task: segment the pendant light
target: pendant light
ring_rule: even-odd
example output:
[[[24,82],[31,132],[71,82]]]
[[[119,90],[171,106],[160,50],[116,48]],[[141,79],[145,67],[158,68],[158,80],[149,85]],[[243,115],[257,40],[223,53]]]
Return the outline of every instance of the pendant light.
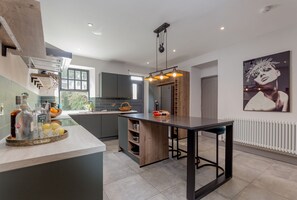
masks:
[[[176,68],[179,66],[169,67],[168,69],[167,60],[167,28],[171,25],[167,23],[164,23],[155,30],[153,32],[157,34],[156,41],[156,71],[150,73],[148,77],[145,78],[145,80],[152,82],[152,81],[159,80],[163,80],[167,79],[171,77],[175,78],[176,77],[180,77],[184,74],[177,72]],[[165,51],[166,51],[166,68],[164,69],[158,70],[158,50],[161,54],[162,53]],[[164,46],[165,43],[165,48]]]
[[[153,81],[157,80],[155,77],[154,78],[150,72],[149,76],[144,78],[144,80],[152,82]]]
[[[157,34],[156,51],[156,58],[158,58],[158,49],[160,53],[163,53],[165,49],[166,51],[166,69],[167,67],[167,41],[165,44],[166,44],[166,48],[164,48],[164,47],[164,37],[165,33],[167,38],[166,29],[166,27],[164,31],[165,32],[161,32],[161,38],[159,33]],[[168,79],[169,77],[165,75],[164,74],[162,70],[160,70],[160,72],[155,76],[153,77],[157,79],[157,80],[161,80]],[[158,40],[159,42],[159,49],[158,46]],[[156,63],[157,65],[157,62]]]
[[[177,77],[181,77],[184,75],[181,73],[177,72],[176,68],[174,68],[172,72],[167,73],[166,75],[170,77],[175,77],[173,78]]]
[[[156,78],[154,79],[161,80],[167,79],[170,77],[166,75],[165,76],[162,70],[160,73],[153,77]]]

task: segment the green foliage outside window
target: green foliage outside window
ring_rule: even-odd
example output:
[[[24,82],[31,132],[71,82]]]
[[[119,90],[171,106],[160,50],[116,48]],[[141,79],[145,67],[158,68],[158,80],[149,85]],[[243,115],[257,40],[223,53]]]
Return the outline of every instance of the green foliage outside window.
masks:
[[[62,109],[65,110],[82,110],[86,109],[86,105],[88,104],[88,93],[86,92],[65,91],[64,91],[61,91],[60,96],[60,101],[62,105]]]

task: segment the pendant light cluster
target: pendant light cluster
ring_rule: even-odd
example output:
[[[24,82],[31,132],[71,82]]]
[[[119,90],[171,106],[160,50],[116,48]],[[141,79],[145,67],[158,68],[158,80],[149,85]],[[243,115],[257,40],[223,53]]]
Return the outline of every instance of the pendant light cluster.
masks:
[[[184,75],[182,74],[177,72],[177,67],[179,66],[169,67],[168,69],[167,64],[167,28],[171,25],[167,23],[164,23],[153,32],[157,34],[156,41],[156,71],[150,73],[149,76],[144,79],[152,82],[152,81],[161,80],[167,79],[171,77],[180,77]],[[158,70],[158,51],[161,53],[166,52],[166,68],[164,69]]]

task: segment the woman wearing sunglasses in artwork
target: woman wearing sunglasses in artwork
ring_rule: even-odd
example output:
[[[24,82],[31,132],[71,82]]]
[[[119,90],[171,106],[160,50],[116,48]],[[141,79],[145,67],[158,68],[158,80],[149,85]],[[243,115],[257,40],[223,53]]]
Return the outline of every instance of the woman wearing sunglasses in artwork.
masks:
[[[277,70],[275,65],[279,62],[272,62],[272,58],[267,59],[261,59],[256,62],[249,70],[246,74],[247,82],[251,77],[254,81],[259,91],[249,100],[244,109],[244,110],[257,111],[281,111],[286,112],[288,109],[288,104],[289,96],[284,92],[279,90],[278,85],[278,78],[281,74],[279,70]]]

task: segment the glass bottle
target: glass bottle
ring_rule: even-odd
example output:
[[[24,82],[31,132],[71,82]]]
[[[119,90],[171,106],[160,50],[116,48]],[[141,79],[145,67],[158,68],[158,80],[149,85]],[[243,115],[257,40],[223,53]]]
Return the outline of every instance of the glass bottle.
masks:
[[[46,104],[44,109],[45,109],[47,117],[46,118],[46,123],[51,123],[51,117],[50,113],[51,105],[50,103],[46,101]]]
[[[36,104],[35,115],[34,119],[35,123],[35,127],[36,129],[35,131],[40,138],[42,135],[42,125],[48,122],[47,120],[48,118],[47,112],[46,112],[45,108],[43,108],[40,104]]]
[[[16,136],[16,130],[15,126],[16,118],[17,114],[21,112],[20,106],[21,102],[21,98],[20,96],[16,96],[16,108],[10,113],[11,119],[10,118],[11,124],[11,137],[15,138]]]
[[[23,93],[22,96],[22,103],[20,107],[21,108],[21,112],[17,114],[16,119],[15,128],[16,126],[16,137],[22,139],[29,139],[32,137],[33,129],[33,118],[32,114],[29,110],[30,108],[27,102],[27,99],[29,95],[27,93]]]

